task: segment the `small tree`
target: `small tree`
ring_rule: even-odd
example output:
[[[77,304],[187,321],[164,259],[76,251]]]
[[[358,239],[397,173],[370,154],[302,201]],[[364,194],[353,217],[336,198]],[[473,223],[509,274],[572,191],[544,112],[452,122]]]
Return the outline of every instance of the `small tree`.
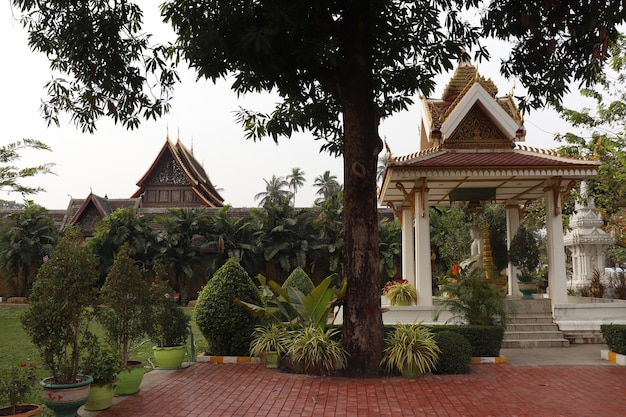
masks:
[[[78,228],[72,227],[67,230],[47,261],[41,267],[34,282],[29,304],[30,308],[22,315],[22,324],[42,356],[44,364],[52,374],[53,382],[60,384],[75,383],[79,374],[80,355],[88,340],[89,326],[96,303],[97,297],[94,289],[97,281],[97,275],[94,257],[84,242],[82,234]]]
[[[195,321],[208,343],[210,353],[217,355],[248,355],[254,329],[260,322],[254,317],[242,306],[235,304],[235,298],[258,305],[262,304],[259,292],[246,272],[235,259],[231,258],[217,271],[201,292],[194,310]]]
[[[139,268],[129,254],[130,249],[128,243],[124,243],[120,249],[101,289],[100,301],[103,305],[100,312],[99,319],[105,330],[107,338],[119,356],[120,369],[125,369],[128,363],[131,345],[145,334],[148,311],[147,305],[148,297],[148,287]]]
[[[539,255],[540,257],[539,247],[536,239],[532,232],[524,226],[520,226],[517,231],[511,242],[508,254],[510,262],[519,270],[518,277],[520,282],[528,283],[533,282],[533,272],[539,264]]]

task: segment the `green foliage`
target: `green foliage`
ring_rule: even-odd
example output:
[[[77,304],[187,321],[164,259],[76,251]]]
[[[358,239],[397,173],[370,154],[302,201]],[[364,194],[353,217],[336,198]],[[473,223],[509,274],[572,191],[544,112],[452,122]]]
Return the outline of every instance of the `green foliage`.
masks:
[[[297,370],[300,369],[307,374],[320,375],[328,375],[337,369],[341,369],[345,362],[345,353],[339,341],[335,340],[335,335],[339,333],[339,329],[328,329],[312,324],[293,330],[293,338],[289,352],[290,357]]]
[[[379,243],[379,271],[381,275],[381,280],[391,279],[395,277],[397,272],[397,267],[402,252],[401,233],[400,223],[396,218],[392,221],[384,219],[378,223]]]
[[[94,256],[86,245],[79,229],[72,227],[67,230],[51,254],[49,259],[41,266],[34,283],[30,301],[30,307],[22,317],[23,326],[42,356],[44,365],[52,374],[53,380],[57,383],[74,383],[80,370],[79,364],[81,352],[86,342],[86,336],[90,334],[89,327],[97,301],[95,286],[97,279]]]
[[[128,254],[138,263],[141,272],[148,270],[152,265],[158,253],[155,230],[148,223],[149,218],[145,216],[139,216],[135,208],[121,208],[116,210],[97,224],[95,234],[88,241],[98,261],[98,271],[102,280],[107,276],[117,254],[124,243],[128,243]]]
[[[343,279],[339,288],[334,286],[334,277],[327,277],[306,296],[296,288],[292,287],[283,288],[274,281],[268,281],[261,274],[258,278],[260,282],[260,293],[263,303],[259,304],[249,303],[237,298],[235,302],[245,308],[255,317],[261,317],[279,322],[289,322],[305,326],[312,325],[325,328],[332,310],[343,302],[347,286],[347,279]],[[292,316],[295,311],[296,317]]]
[[[30,395],[36,385],[36,375],[33,363],[22,363],[6,370],[0,370],[0,405],[13,407],[9,415],[19,414],[15,411],[15,406],[26,402]]]
[[[270,323],[266,325],[255,327],[252,337],[252,341],[250,345],[250,354],[253,356],[262,356],[265,352],[272,351],[278,352],[281,356],[288,352],[292,343],[292,335],[288,329],[284,325],[277,323]]]
[[[501,326],[462,325],[444,325],[442,326],[429,326],[434,332],[447,331],[453,331],[462,335],[467,339],[472,347],[472,352],[471,356],[476,357],[499,357],[505,329]]]
[[[182,309],[178,307],[172,295],[173,291],[165,282],[157,278],[150,288],[149,318],[148,335],[159,347],[168,347],[184,345],[189,335],[189,326],[190,318]]]
[[[129,359],[131,346],[143,337],[148,327],[149,303],[148,287],[142,276],[140,269],[130,255],[130,243],[124,243],[119,250],[112,266],[101,289],[100,297],[101,307],[97,318],[104,328],[106,337],[118,356],[120,370],[124,369]]]
[[[626,355],[626,324],[601,324],[601,331],[604,338],[610,351],[614,352],[619,354]]]
[[[490,281],[482,278],[483,269],[469,265],[460,269],[458,278],[456,282],[444,282],[441,291],[449,296],[442,299],[441,309],[448,309],[455,315],[454,319],[460,320],[468,324],[483,325],[496,325],[505,326],[510,309],[501,294],[501,290]]]
[[[424,326],[415,324],[399,324],[395,324],[395,329],[388,334],[385,341],[386,346],[384,350],[384,355],[381,364],[389,372],[397,371],[402,372],[406,367],[417,370],[419,374],[430,372],[435,368],[440,352],[440,350],[436,343],[432,332]]]
[[[447,330],[447,331],[438,332],[434,334],[434,338],[435,342],[440,349],[440,353],[436,364],[434,373],[439,374],[465,374],[470,372],[469,364],[472,356],[472,347],[468,340],[462,335],[456,332]]]
[[[84,351],[81,361],[81,373],[92,377],[95,383],[101,386],[113,382],[117,379],[117,375],[120,370],[118,357],[109,346],[103,345],[94,337]]]
[[[417,302],[418,298],[418,294],[414,285],[405,280],[399,280],[388,283],[385,287],[385,295],[389,301],[390,305],[394,306],[399,305],[409,305]]]
[[[0,265],[5,273],[5,277],[9,288],[13,288],[14,295],[27,297],[34,278],[45,257],[49,255],[58,237],[58,232],[54,221],[47,215],[47,211],[42,207],[35,204],[31,201],[26,201],[22,210],[9,215],[9,222],[6,228],[0,229]]]
[[[520,282],[529,283],[534,281],[533,273],[538,266],[540,253],[537,241],[533,233],[524,226],[520,226],[517,231],[511,242],[508,254],[510,262],[519,269],[518,278]]]
[[[235,299],[254,304],[261,305],[261,300],[258,291],[244,269],[239,264],[235,259],[231,258],[217,271],[201,292],[194,309],[194,319],[209,345],[209,352],[214,355],[229,355],[242,356],[248,354],[254,328],[259,324],[259,319],[255,318],[243,307],[235,303]]]
[[[174,287],[180,294],[182,304],[185,305],[189,298],[187,292],[190,284],[197,284],[206,278],[203,273],[207,258],[206,254],[209,248],[206,236],[209,230],[209,217],[206,208],[184,208],[180,209],[171,209],[168,216],[158,217],[154,220],[166,228],[157,237],[157,246],[160,252],[158,258],[169,270],[175,279]]]
[[[0,190],[8,192],[18,192],[24,195],[37,193],[44,190],[40,187],[30,187],[19,183],[23,179],[32,177],[42,174],[50,174],[54,164],[48,163],[32,167],[20,168],[11,164],[21,159],[20,152],[31,149],[49,151],[51,150],[47,145],[40,141],[33,139],[22,139],[24,140],[14,142],[0,146],[0,182]]]
[[[313,290],[315,286],[309,276],[304,271],[301,267],[297,267],[289,276],[282,285],[283,289],[289,288],[289,287],[298,289],[302,294],[307,295]]]

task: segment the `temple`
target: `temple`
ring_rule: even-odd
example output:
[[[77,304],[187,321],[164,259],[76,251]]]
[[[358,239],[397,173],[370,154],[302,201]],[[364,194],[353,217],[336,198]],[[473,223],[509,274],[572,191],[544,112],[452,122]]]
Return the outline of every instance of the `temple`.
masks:
[[[218,208],[223,206],[223,199],[212,184],[204,169],[197,161],[193,155],[182,143],[178,138],[175,144],[167,137],[163,146],[150,167],[137,183],[138,189],[130,198],[111,199],[106,196],[102,197],[91,193],[84,199],[71,199],[59,225],[61,230],[70,225],[79,224],[86,237],[94,234],[96,224],[119,208],[135,208],[139,214],[146,213],[157,214],[166,213],[168,209],[195,207]]]
[[[420,136],[415,153],[395,157],[388,148],[389,158],[379,194],[379,204],[392,209],[402,224],[402,275],[415,283],[419,296],[419,306],[427,307],[433,305],[430,237],[429,232],[429,207],[439,205],[465,204],[469,207],[477,207],[487,203],[505,204],[507,216],[507,242],[511,241],[519,225],[521,213],[528,202],[541,198],[545,198],[549,272],[548,281],[549,297],[553,306],[567,302],[567,283],[561,205],[571,188],[579,182],[597,175],[600,161],[566,158],[552,151],[531,148],[521,145],[526,135],[523,118],[510,95],[500,97],[493,82],[482,77],[473,65],[462,61],[457,68],[440,99],[422,98],[423,109],[420,124]],[[507,272],[509,295],[519,295],[515,268],[510,264]]]

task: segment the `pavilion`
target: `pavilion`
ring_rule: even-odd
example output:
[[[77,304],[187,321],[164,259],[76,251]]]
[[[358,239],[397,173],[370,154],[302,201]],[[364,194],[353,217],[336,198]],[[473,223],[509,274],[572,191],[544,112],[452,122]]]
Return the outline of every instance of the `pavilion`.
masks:
[[[561,211],[562,203],[573,186],[579,182],[597,175],[600,161],[562,157],[553,151],[527,147],[519,144],[525,140],[526,132],[523,119],[510,94],[500,98],[493,82],[482,77],[473,65],[461,61],[440,99],[422,98],[423,109],[420,126],[420,137],[415,154],[394,157],[388,147],[389,156],[379,195],[379,204],[390,207],[400,221],[402,228],[402,272],[404,279],[414,280],[419,296],[418,306],[428,307],[433,305],[432,291],[431,250],[429,231],[429,207],[438,205],[449,206],[455,203],[477,206],[487,203],[505,204],[507,216],[507,242],[511,241],[519,225],[520,217],[526,204],[541,197],[545,198],[549,270],[548,290],[552,305],[568,303],[563,227]],[[507,272],[509,295],[519,295],[515,268],[510,265]]]

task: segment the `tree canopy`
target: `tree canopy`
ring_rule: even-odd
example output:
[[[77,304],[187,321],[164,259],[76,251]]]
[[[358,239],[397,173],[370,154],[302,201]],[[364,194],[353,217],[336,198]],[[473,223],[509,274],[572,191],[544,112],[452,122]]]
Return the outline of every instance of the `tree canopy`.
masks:
[[[344,158],[344,270],[349,282],[344,307],[343,343],[348,355],[346,376],[376,376],[383,349],[383,330],[380,308],[376,193],[376,163],[383,144],[378,135],[380,119],[405,108],[417,91],[427,95],[433,91],[435,74],[451,69],[457,60],[472,52],[477,60],[488,56],[480,42],[482,35],[510,40],[514,47],[502,66],[504,75],[519,78],[529,94],[522,104],[534,107],[559,101],[573,80],[590,84],[602,70],[602,60],[608,56],[608,46],[617,39],[617,25],[624,21],[623,2],[571,1],[560,2],[501,0],[441,0],[427,1],[371,0],[264,1],[254,0],[171,0],[162,5],[162,15],[173,27],[177,38],[169,48],[150,45],[141,27],[142,11],[130,1],[103,2],[96,0],[66,1],[11,0],[23,13],[32,49],[46,53],[53,69],[66,75],[49,83],[50,100],[44,104],[44,115],[55,122],[59,112],[69,112],[75,124],[90,131],[99,117],[106,115],[132,129],[142,117],[156,117],[167,111],[169,98],[177,77],[171,66],[183,60],[197,71],[199,77],[215,80],[233,75],[232,89],[239,94],[255,91],[274,91],[282,98],[270,114],[241,108],[238,117],[250,139],[277,138],[305,130],[324,141],[321,148]],[[463,15],[468,8],[480,14],[480,25],[468,24]]]

